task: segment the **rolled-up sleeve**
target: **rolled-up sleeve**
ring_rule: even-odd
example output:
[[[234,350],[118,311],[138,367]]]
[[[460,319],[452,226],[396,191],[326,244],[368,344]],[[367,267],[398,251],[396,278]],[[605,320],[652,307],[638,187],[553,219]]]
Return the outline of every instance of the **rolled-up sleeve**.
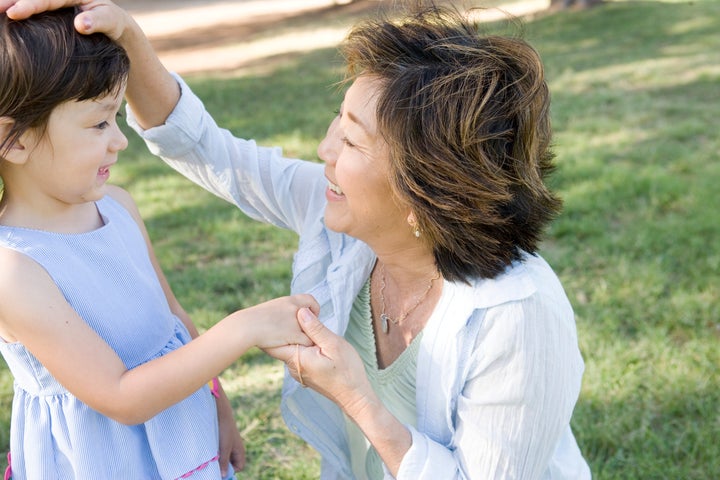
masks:
[[[150,151],[161,158],[174,169],[198,185],[219,197],[237,206],[251,218],[300,232],[308,211],[323,208],[325,184],[322,165],[283,157],[280,147],[260,147],[253,141],[235,137],[230,131],[220,128],[205,108],[202,102],[181,78],[175,76],[181,87],[181,98],[165,124],[145,130],[137,122],[131,109],[127,109],[128,124],[144,139]]]

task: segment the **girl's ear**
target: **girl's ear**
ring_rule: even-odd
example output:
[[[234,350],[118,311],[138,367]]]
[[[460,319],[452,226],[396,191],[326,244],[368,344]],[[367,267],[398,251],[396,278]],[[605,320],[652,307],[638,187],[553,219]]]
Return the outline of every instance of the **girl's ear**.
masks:
[[[27,134],[21,134],[13,143],[4,146],[3,151],[1,153],[3,160],[13,163],[21,164],[27,161],[25,142],[27,138]],[[10,133],[11,130],[14,123],[14,118],[4,116],[0,118],[0,139],[6,139]]]

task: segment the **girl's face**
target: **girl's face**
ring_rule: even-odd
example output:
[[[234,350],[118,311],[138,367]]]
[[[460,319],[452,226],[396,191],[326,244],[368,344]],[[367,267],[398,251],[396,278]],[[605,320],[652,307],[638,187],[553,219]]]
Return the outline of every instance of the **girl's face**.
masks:
[[[30,183],[35,186],[37,192],[48,207],[68,205],[97,201],[104,195],[104,186],[110,175],[110,167],[117,162],[117,153],[127,147],[127,139],[120,130],[116,120],[123,96],[124,89],[117,94],[86,101],[71,101],[63,103],[54,109],[50,115],[45,134],[34,142],[30,140],[26,146],[28,159],[24,167],[25,175],[29,175]]]
[[[361,76],[355,80],[346,93],[340,112],[330,125],[324,139],[318,147],[318,156],[326,163],[325,174],[329,183],[326,193],[327,203],[325,214],[325,224],[332,230],[348,234],[374,246],[379,242],[406,241],[412,232],[407,222],[409,209],[400,207],[401,203],[391,188],[389,181],[389,160],[388,146],[377,129],[376,106],[380,84],[370,77]]]

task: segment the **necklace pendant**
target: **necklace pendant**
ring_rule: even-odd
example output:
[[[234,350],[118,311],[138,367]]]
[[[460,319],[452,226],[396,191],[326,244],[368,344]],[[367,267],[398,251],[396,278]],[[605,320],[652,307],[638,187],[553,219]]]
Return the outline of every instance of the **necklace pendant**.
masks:
[[[387,334],[389,329],[389,325],[388,320],[389,322],[389,317],[384,313],[382,313],[380,317],[381,321],[381,328],[383,333]]]

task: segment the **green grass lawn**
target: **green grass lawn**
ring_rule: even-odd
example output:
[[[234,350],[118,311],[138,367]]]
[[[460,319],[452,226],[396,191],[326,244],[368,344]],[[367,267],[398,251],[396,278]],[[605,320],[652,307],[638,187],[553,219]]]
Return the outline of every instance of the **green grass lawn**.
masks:
[[[542,15],[526,21],[523,35],[537,47],[545,61],[553,100],[553,118],[558,169],[553,182],[565,200],[564,214],[555,222],[541,251],[559,274],[576,311],[580,343],[586,363],[585,381],[572,423],[576,436],[596,479],[720,479],[720,379],[720,186],[720,1],[698,0],[691,2],[630,1],[609,3],[591,10]],[[296,240],[293,234],[252,222],[233,208],[192,185],[149,154],[134,134],[129,133],[130,146],[113,173],[113,180],[131,190],[140,206],[158,255],[177,296],[202,330],[230,312],[288,292],[290,263]],[[295,56],[270,71],[192,77],[187,79],[222,126],[262,144],[283,145],[288,155],[311,159],[341,96],[334,86],[343,68],[333,48]],[[238,479],[310,479],[319,476],[318,456],[287,430],[279,415],[280,364],[253,349],[222,375],[248,449],[248,466]],[[13,379],[4,365],[0,371],[0,452],[7,449]]]

